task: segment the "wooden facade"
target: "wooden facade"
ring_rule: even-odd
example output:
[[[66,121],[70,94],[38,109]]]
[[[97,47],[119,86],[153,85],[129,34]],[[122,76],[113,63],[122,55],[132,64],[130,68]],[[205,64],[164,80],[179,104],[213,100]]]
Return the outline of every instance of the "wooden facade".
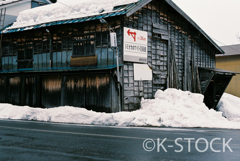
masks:
[[[79,23],[57,25],[24,31],[5,34],[4,33],[1,52],[0,102],[5,102],[22,105],[28,105],[36,107],[53,107],[67,105],[79,107],[83,107],[97,111],[114,112],[118,111],[118,97],[116,70],[116,55],[110,47],[109,32],[108,24],[101,24],[98,19]],[[121,105],[121,110],[128,111],[139,109],[141,98],[153,98],[155,93],[158,89],[175,88],[201,93],[202,84],[199,75],[199,67],[210,68],[215,68],[215,54],[223,51],[206,37],[200,29],[195,27],[192,21],[180,14],[172,3],[167,0],[146,0],[135,5],[135,7],[126,14],[109,18],[105,18],[110,26],[114,29],[117,34],[117,42],[119,51],[121,82],[121,91],[120,95]],[[134,76],[133,62],[129,62],[123,61],[123,28],[125,27],[149,32],[148,33],[148,50],[147,63],[152,70],[153,77],[153,81],[134,81]],[[119,6],[123,8],[126,6]]]
[[[198,83],[196,77],[196,67],[200,67],[215,68],[215,55],[217,51],[213,45],[207,40],[186,20],[173,9],[164,1],[153,1],[140,9],[129,17],[125,16],[124,19],[124,26],[135,29],[146,31],[148,31],[148,65],[153,69],[153,81],[145,81],[141,82],[137,81],[133,81],[133,62],[124,62],[124,96],[125,100],[124,105],[124,110],[132,110],[138,108],[141,97],[148,98],[153,98],[156,91],[159,89],[163,90],[167,88],[176,88],[184,90],[188,90],[194,92],[199,92]]]

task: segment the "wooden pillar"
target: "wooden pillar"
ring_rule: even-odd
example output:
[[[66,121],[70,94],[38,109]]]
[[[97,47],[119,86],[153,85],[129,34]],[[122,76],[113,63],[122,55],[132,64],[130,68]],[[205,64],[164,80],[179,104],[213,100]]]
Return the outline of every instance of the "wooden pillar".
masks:
[[[191,50],[192,58],[192,82],[193,86],[192,84],[193,89],[192,93],[193,91],[195,94],[196,90],[196,79],[195,64],[195,56],[194,47],[194,43],[192,42]]]
[[[183,84],[183,90],[185,91],[189,90],[187,89],[188,83],[188,67],[189,69],[188,64],[188,38],[185,38],[185,45],[184,60],[184,69]]]

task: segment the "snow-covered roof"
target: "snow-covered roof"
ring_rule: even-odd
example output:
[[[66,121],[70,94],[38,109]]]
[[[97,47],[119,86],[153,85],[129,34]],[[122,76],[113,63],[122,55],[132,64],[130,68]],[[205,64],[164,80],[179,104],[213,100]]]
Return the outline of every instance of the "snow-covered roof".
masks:
[[[128,17],[135,12],[140,8],[152,1],[153,0],[89,0],[85,1],[81,0],[58,0],[57,3],[52,4],[31,9],[20,12],[20,13],[13,25],[4,30],[3,29],[3,33],[10,33],[39,28],[48,26],[64,24],[71,23],[76,23],[93,20],[121,15],[126,14]],[[167,3],[192,25],[216,48],[218,53],[225,53],[204,31],[185,13],[171,0],[165,0],[166,4]],[[127,8],[119,8],[116,10],[112,10],[117,6],[121,6],[125,4]]]
[[[116,6],[133,3],[140,1],[138,0],[90,0],[86,1],[78,0],[60,0],[62,1],[57,1],[57,3],[52,4],[31,9],[20,12],[19,16],[17,18],[16,22],[10,27],[8,29],[20,28],[28,26],[32,26],[45,23],[58,21],[62,20],[66,20],[80,18],[85,17],[107,13],[112,12],[114,7]]]

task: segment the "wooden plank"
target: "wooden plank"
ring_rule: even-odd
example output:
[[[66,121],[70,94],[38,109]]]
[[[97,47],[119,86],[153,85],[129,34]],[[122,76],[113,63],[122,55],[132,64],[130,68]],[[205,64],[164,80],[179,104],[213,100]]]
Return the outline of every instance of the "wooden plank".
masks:
[[[196,66],[196,76],[197,82],[197,86],[199,93],[202,93],[200,79],[200,74],[199,76],[198,66]]]
[[[170,40],[169,35],[163,35],[162,33],[161,38],[163,40],[169,40],[169,38]]]
[[[190,66],[190,61],[188,61],[188,73],[187,86],[187,90],[192,92],[192,85],[191,87],[192,83],[192,74]]]
[[[70,60],[70,66],[73,67],[89,66],[97,66],[97,55],[93,55],[95,56],[90,56],[78,57],[74,57],[72,56]]]
[[[157,24],[159,23],[153,23],[153,28],[158,29],[165,30],[169,30],[167,25]]]
[[[175,52],[175,41],[171,40],[172,46],[171,61],[172,68],[171,72],[173,73],[173,77],[171,78],[173,82],[173,84],[172,88],[176,88],[179,89],[180,85],[179,77],[179,73],[178,68],[176,63]]]
[[[204,93],[202,94],[204,94],[206,90],[212,79],[214,75],[214,72],[212,70],[211,73],[209,75],[208,79],[205,81],[207,81],[205,85],[205,87],[202,92]]]
[[[168,41],[168,47],[167,51],[168,49],[167,61],[168,65],[167,63],[167,88],[170,88],[170,77],[171,79],[170,74],[170,66],[171,68],[170,61],[170,55],[171,57],[170,53],[171,55],[170,48],[170,41]],[[168,25],[168,33],[170,30],[170,25]]]
[[[183,90],[186,91],[187,90],[187,86],[188,82],[187,84],[188,80],[187,82],[188,74],[188,38],[185,38],[185,45],[184,60],[184,70],[183,85]]]
[[[153,33],[155,33],[163,35],[168,35],[168,31],[167,30],[157,29],[153,28]]]
[[[195,57],[194,48],[194,44],[193,42],[191,47],[192,61],[192,77],[193,91],[195,94],[196,90],[195,75]]]

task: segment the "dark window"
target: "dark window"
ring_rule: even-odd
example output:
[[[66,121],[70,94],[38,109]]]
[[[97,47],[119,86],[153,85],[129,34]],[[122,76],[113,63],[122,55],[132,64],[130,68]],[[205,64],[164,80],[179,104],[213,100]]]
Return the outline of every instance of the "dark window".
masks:
[[[57,33],[53,34],[53,52],[61,52],[62,50],[62,42],[61,37],[57,34],[55,34]]]
[[[46,5],[46,3],[39,2],[33,1],[31,3],[31,7],[34,8],[40,6]]]
[[[39,5],[39,3],[37,2],[32,1],[31,4],[32,8],[38,7]]]
[[[2,47],[3,45],[2,49],[3,53],[3,57],[6,56],[16,56],[17,54],[17,44],[16,39],[11,38],[7,39],[9,40],[3,41]]]
[[[73,55],[76,56],[88,56],[96,54],[94,52],[95,48],[94,44],[94,40],[86,39],[77,39],[79,40],[75,40],[74,43],[74,48]]]
[[[18,61],[17,59],[18,65],[18,69],[27,68],[33,68],[33,41],[29,39],[18,39]]]

